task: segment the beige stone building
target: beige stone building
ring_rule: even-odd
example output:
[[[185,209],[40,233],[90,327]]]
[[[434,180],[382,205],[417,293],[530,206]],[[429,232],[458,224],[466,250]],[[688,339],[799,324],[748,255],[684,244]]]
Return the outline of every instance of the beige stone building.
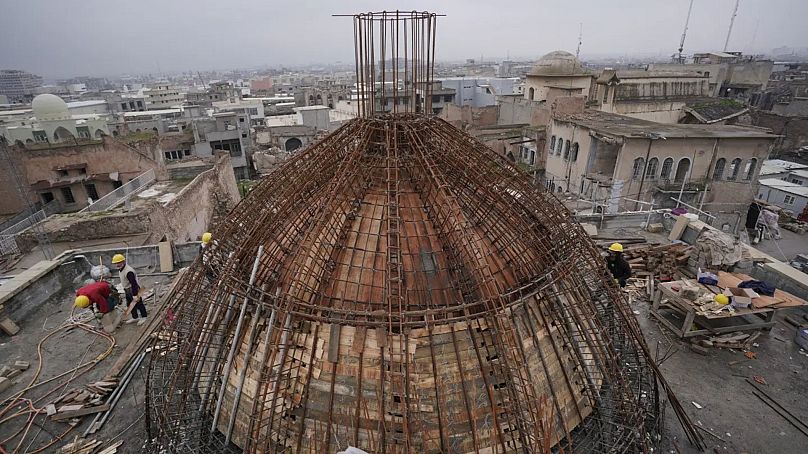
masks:
[[[718,224],[734,228],[757,193],[758,172],[777,136],[762,129],[723,125],[662,124],[588,109],[583,114],[559,115],[551,120],[547,133],[544,184],[554,192],[570,192],[592,201],[597,210],[611,211],[647,209],[652,202],[656,208],[676,206],[679,199],[716,217]]]
[[[533,101],[548,101],[555,97],[581,95],[588,97],[592,86],[593,75],[588,71],[584,69],[580,61],[571,53],[563,51],[554,51],[543,56],[526,75],[526,79],[524,95],[525,99]]]
[[[678,123],[685,115],[685,108],[689,101],[709,96],[709,76],[695,72],[664,72],[641,70],[603,70],[595,82],[592,104],[599,110],[662,123]]]

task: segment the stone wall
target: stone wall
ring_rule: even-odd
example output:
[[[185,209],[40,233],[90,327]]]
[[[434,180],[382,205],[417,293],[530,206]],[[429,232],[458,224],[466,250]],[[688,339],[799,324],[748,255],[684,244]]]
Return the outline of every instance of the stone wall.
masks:
[[[769,112],[757,110],[752,110],[750,114],[753,126],[768,128],[775,134],[783,136],[776,141],[773,151],[775,153],[794,150],[802,146],[808,145],[808,116],[784,116]]]
[[[148,244],[166,240],[182,242],[196,240],[222,216],[238,203],[240,198],[233,169],[229,162],[229,156],[225,153],[219,155],[214,167],[201,173],[179,192],[175,198],[165,204],[153,200],[129,213],[124,211],[59,215],[48,220],[46,226],[48,238],[52,242],[84,241],[102,238],[123,237],[149,233],[144,242]],[[18,245],[22,251],[26,251],[36,244],[35,235],[27,230],[18,236]]]
[[[222,153],[217,156],[217,161],[213,168],[201,173],[177,194],[175,198],[157,210],[150,212],[149,221],[151,226],[150,233],[146,243],[156,242],[164,240],[179,241],[190,241],[199,239],[204,232],[211,229],[216,220],[224,215],[240,201],[240,196],[236,183],[235,175],[229,159],[229,155]]]
[[[474,126],[491,126],[497,124],[499,115],[499,106],[471,107],[473,106],[457,106],[453,104],[447,104],[444,108],[440,115],[441,118],[453,124],[458,124]]]

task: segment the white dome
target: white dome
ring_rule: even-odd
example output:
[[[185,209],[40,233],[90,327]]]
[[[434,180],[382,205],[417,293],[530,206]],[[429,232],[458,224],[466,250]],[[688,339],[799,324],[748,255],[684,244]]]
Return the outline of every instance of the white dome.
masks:
[[[63,120],[71,118],[67,105],[64,100],[57,96],[52,94],[42,94],[35,97],[32,102],[32,109],[35,117],[41,121]]]
[[[588,73],[583,69],[581,62],[571,53],[564,51],[554,51],[543,56],[531,69],[527,75],[542,76],[565,76],[584,75]]]

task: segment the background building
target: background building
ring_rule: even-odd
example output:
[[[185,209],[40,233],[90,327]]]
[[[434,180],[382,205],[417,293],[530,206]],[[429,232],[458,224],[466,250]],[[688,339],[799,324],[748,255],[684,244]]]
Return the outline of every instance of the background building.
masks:
[[[6,96],[7,102],[16,103],[23,103],[30,102],[37,93],[36,89],[42,86],[43,79],[39,76],[25,71],[17,70],[0,70],[0,95]]]

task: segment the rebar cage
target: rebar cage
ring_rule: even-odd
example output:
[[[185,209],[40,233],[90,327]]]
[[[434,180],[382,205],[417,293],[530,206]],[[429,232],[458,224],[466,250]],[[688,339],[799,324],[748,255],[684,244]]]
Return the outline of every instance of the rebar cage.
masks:
[[[363,114],[307,148],[261,182],[214,231],[214,239],[185,276],[171,305],[175,316],[156,333],[147,388],[147,426],[155,452],[261,452],[328,453],[355,446],[372,453],[573,452],[612,453],[649,451],[657,438],[660,411],[657,373],[630,308],[606,270],[597,248],[554,195],[532,185],[528,176],[479,142],[440,119],[425,115],[414,102],[411,110],[382,112],[363,94]],[[363,20],[386,29],[399,26],[398,12],[355,16],[355,32],[362,42],[368,33]],[[374,99],[379,92],[362,57],[357,56],[359,87],[369,84]],[[422,13],[418,16],[434,38],[434,14]],[[420,77],[406,73],[414,83],[431,82],[431,68]]]

